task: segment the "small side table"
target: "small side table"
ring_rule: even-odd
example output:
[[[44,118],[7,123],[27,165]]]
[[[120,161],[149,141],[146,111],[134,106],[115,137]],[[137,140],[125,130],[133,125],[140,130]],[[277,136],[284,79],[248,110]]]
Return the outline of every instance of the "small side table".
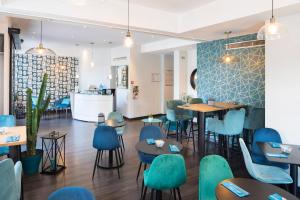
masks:
[[[157,118],[151,118],[153,119],[146,118],[141,120],[144,124],[144,126],[147,124],[151,125],[155,123],[158,123],[160,127],[162,123],[162,120]]]
[[[42,136],[41,135],[42,143],[42,148],[43,152],[42,161],[42,174],[49,174],[51,175],[56,174],[60,172],[66,168],[65,163],[65,137],[68,133],[62,133],[54,131],[46,135]]]

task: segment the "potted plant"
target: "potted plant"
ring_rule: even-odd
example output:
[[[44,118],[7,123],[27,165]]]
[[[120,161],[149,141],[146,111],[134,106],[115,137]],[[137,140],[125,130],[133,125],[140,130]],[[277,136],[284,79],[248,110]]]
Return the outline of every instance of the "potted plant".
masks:
[[[37,136],[39,128],[41,116],[44,113],[48,106],[50,101],[50,96],[49,94],[45,100],[46,90],[47,81],[48,77],[47,74],[44,74],[41,87],[39,93],[38,97],[37,104],[33,109],[32,106],[32,89],[28,88],[27,91],[26,114],[26,126],[27,142],[26,147],[27,145],[27,151],[23,152],[21,160],[23,165],[24,173],[30,175],[34,174],[38,172],[41,159],[42,155],[43,155],[41,150],[37,150],[36,148]]]

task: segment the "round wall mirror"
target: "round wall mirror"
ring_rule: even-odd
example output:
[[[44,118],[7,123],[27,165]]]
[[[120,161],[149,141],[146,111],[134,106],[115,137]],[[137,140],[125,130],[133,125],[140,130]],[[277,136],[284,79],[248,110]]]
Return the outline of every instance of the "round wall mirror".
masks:
[[[191,74],[190,79],[190,83],[192,88],[195,89],[196,89],[196,85],[197,75],[197,69],[194,69]]]

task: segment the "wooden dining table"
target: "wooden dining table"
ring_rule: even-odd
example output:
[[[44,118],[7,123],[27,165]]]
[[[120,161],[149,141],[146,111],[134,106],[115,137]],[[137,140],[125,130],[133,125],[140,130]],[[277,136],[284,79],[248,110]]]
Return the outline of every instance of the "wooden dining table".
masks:
[[[17,149],[17,160],[20,160],[21,156],[21,145],[25,145],[27,143],[26,126],[17,126],[13,127],[5,127],[5,133],[1,133],[0,136],[0,147],[10,147],[15,146]],[[20,139],[18,141],[12,142],[7,142],[7,137],[12,136],[18,136],[16,135],[20,135]]]
[[[205,144],[205,119],[208,113],[218,112],[222,112],[233,109],[237,109],[241,108],[246,107],[245,105],[223,102],[214,102],[213,105],[203,104],[188,104],[179,106],[177,107],[181,109],[193,111],[197,113],[197,121],[198,141],[198,154],[200,155],[200,159],[206,155],[205,149],[206,151]]]

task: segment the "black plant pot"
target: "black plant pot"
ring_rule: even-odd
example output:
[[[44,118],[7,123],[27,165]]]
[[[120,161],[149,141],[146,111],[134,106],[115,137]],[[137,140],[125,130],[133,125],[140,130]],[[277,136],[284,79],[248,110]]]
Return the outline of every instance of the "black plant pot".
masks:
[[[27,156],[25,151],[24,153],[23,151],[22,155],[21,160],[24,172],[27,175],[33,175],[39,172],[39,167],[41,160],[41,159],[43,155],[43,151],[39,149],[36,150],[36,155],[32,156]]]

